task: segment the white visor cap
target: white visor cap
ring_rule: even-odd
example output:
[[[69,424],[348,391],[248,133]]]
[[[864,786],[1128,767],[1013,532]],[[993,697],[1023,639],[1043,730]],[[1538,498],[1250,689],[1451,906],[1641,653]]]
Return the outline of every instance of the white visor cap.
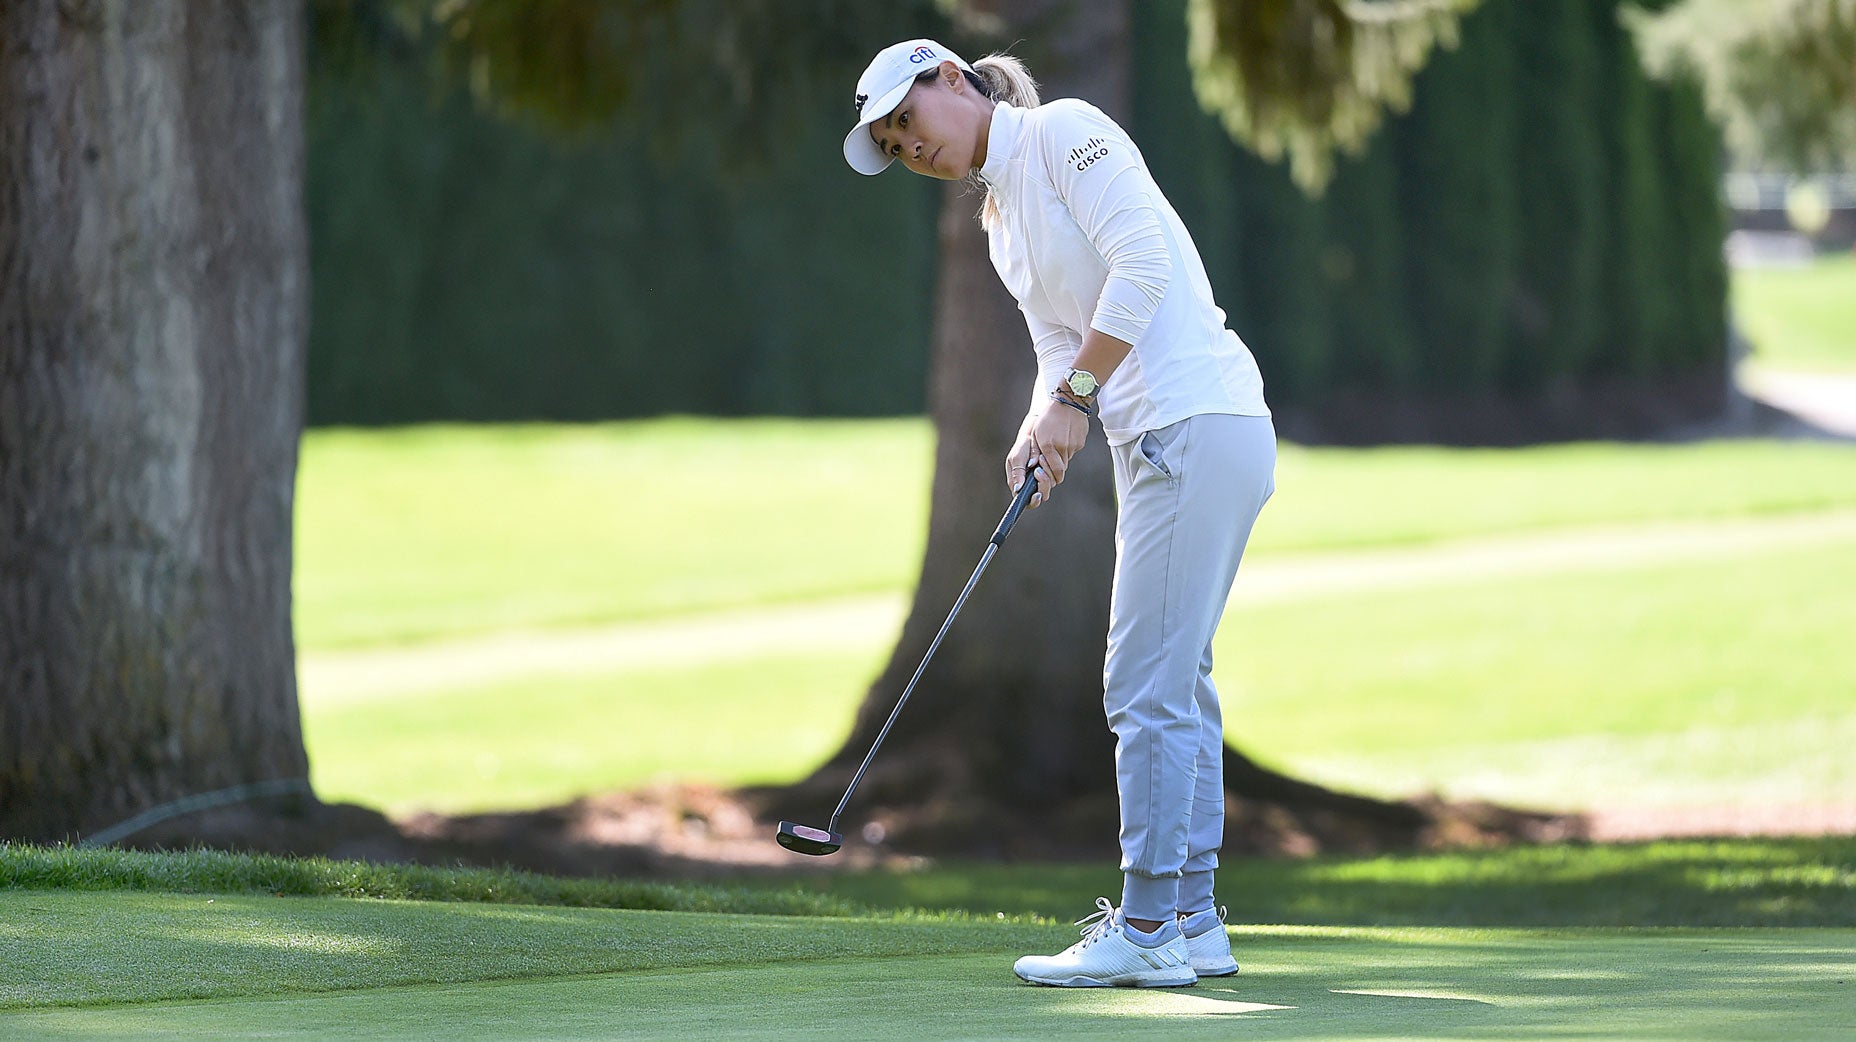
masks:
[[[889,115],[899,106],[918,76],[935,69],[942,61],[951,61],[964,71],[971,72],[971,66],[954,52],[933,40],[917,39],[894,44],[884,49],[874,57],[858,80],[855,101],[860,119],[846,137],[843,150],[847,163],[860,174],[875,175],[886,169],[893,157],[880,151],[868,132],[869,125]]]

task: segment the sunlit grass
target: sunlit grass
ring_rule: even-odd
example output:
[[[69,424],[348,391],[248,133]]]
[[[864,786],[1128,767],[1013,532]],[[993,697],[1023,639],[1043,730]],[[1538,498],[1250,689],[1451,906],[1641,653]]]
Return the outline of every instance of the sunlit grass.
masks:
[[[1458,585],[1408,592],[1379,592],[1307,603],[1238,608],[1226,614],[1217,644],[1229,739],[1297,772],[1366,791],[1402,795],[1425,791],[1563,806],[1812,803],[1856,794],[1856,679],[1856,542],[1847,540],[1811,549],[1753,554],[1719,561]]]
[[[1460,577],[1420,587],[1232,609],[1217,651],[1231,741],[1270,762],[1321,780],[1396,796],[1427,790],[1556,806],[1809,803],[1856,787],[1846,750],[1856,735],[1849,677],[1856,676],[1856,548],[1836,539],[1804,549],[1521,578]],[[538,629],[611,619],[659,619],[742,605],[764,608],[874,590],[903,597],[919,564],[931,443],[922,420],[830,422],[679,420],[591,427],[433,428],[315,433],[305,451],[298,614],[308,653],[369,643],[468,636],[514,625]],[[735,784],[795,778],[834,749],[888,650],[890,635],[861,631],[786,650],[705,655],[651,665],[322,700],[305,688],[305,725],[317,787],[325,796],[398,810],[520,808],[669,779]],[[1564,533],[1589,526],[1794,516],[1856,508],[1856,451],[1847,446],[1749,441],[1677,446],[1572,445],[1510,451],[1415,448],[1336,450],[1284,446],[1277,490],[1252,543],[1252,562],[1363,547],[1393,548],[1495,534]],[[867,480],[870,453],[894,466],[878,484]]]
[[[1428,790],[1562,807],[1808,803],[1855,791],[1856,641],[1856,543],[1846,540],[1801,550],[1752,553],[1717,561],[1451,584],[1231,609],[1221,626],[1216,666],[1230,741],[1269,762],[1323,781],[1401,797]],[[809,653],[479,685],[406,696],[306,704],[305,725],[317,787],[324,795],[402,810],[531,806],[670,778],[736,784],[796,778],[835,749],[888,650],[885,638]]]
[[[657,421],[589,426],[426,427],[395,431],[312,431],[304,447],[297,525],[296,616],[300,648],[312,651],[467,636],[491,631],[644,619],[912,588],[921,562],[932,464],[932,433],[923,419],[872,421]],[[1856,450],[1834,445],[1727,442],[1688,446],[1567,445],[1508,451],[1422,448],[1282,450],[1277,495],[1265,511],[1251,544],[1257,555],[1416,544],[1453,538],[1630,522],[1761,516],[1856,507]]]
[[[856,704],[880,666],[886,649],[875,645],[807,655],[772,655],[743,662],[715,664],[697,660],[683,667],[516,681],[395,698],[305,707],[305,729],[317,791],[324,799],[352,801],[402,811],[419,808],[451,811],[539,806],[564,802],[584,793],[638,787],[665,780],[733,785],[791,780],[824,760],[847,735]]]
[[[1847,372],[1856,371],[1856,255],[1825,256],[1807,266],[1735,269],[1732,274],[1732,297],[1736,318],[1753,344],[1753,361],[1773,368]]]
[[[534,425],[314,431],[306,438],[298,496],[296,606],[299,641],[306,648],[385,644],[519,627],[540,627],[628,619],[901,588],[912,581],[926,527],[930,429],[920,421],[662,421],[582,426]]]
[[[231,895],[0,890],[0,932],[9,956],[0,962],[0,1011],[36,1006],[160,1001],[398,987],[411,984],[486,981],[788,960],[801,945],[819,945],[844,958],[875,958],[903,951],[944,954],[1010,950],[1039,941],[1044,930],[1028,924],[886,915],[874,920],[469,903]],[[17,1037],[0,1021],[0,1036]]]

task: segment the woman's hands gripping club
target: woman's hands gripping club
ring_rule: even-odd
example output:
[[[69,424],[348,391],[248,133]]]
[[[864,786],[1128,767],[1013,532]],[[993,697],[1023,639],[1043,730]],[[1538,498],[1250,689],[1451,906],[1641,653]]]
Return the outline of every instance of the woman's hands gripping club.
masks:
[[[1084,445],[1089,429],[1089,418],[1083,412],[1051,399],[1029,415],[1005,461],[1006,479],[1009,487],[1015,494],[1023,484],[1027,470],[1040,469],[1040,486],[1028,502],[1027,509],[1034,509],[1051,496],[1056,486],[1063,481],[1071,458]]]

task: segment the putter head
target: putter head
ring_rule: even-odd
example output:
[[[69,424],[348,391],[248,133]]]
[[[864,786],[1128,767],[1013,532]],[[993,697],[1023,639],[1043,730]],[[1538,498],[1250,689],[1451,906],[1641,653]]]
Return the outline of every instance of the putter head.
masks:
[[[842,834],[781,820],[776,838],[780,845],[798,853],[814,856],[824,856],[837,852],[842,845]]]

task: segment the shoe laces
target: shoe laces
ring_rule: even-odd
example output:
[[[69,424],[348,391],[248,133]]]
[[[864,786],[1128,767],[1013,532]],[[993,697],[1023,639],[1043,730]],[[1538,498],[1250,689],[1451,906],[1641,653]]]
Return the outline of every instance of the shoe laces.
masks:
[[[1096,911],[1078,920],[1073,924],[1084,928],[1080,931],[1082,939],[1075,947],[1079,949],[1087,947],[1114,928],[1116,908],[1108,898],[1099,896],[1096,900]]]

